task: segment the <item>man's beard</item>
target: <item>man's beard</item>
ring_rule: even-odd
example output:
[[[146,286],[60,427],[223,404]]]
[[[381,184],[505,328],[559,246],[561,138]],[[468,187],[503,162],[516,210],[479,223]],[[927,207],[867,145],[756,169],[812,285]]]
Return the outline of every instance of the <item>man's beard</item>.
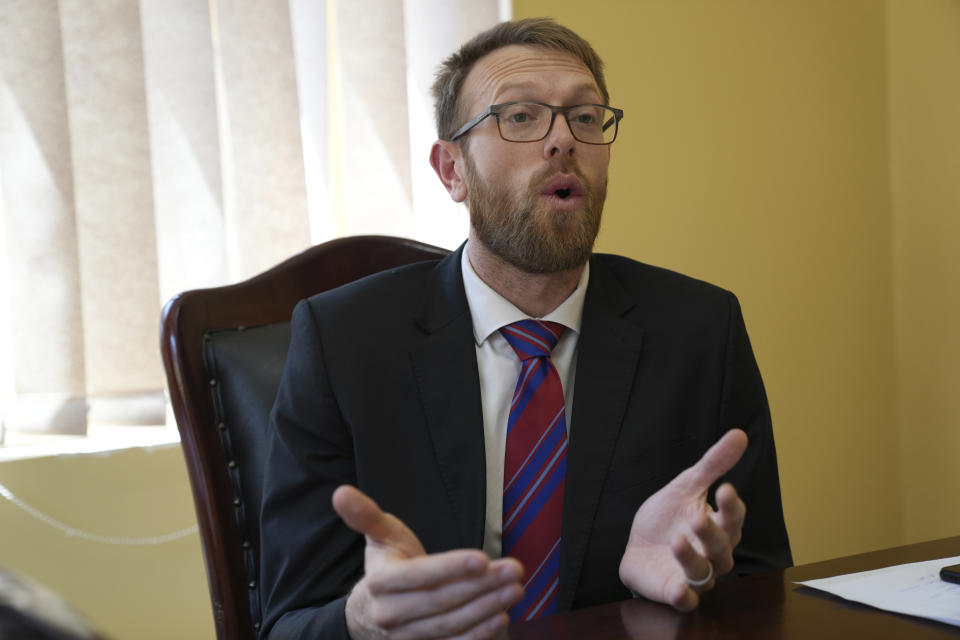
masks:
[[[472,226],[478,239],[496,256],[515,267],[529,273],[545,274],[569,270],[583,265],[589,260],[600,225],[602,210],[606,194],[606,179],[599,185],[591,185],[576,168],[550,166],[533,176],[525,195],[521,198],[508,192],[501,184],[484,184],[477,175],[472,160],[465,155],[466,176],[468,191],[467,202]],[[545,182],[558,172],[571,173],[577,176],[584,190],[582,206],[573,211],[552,210],[540,198],[540,191]]]

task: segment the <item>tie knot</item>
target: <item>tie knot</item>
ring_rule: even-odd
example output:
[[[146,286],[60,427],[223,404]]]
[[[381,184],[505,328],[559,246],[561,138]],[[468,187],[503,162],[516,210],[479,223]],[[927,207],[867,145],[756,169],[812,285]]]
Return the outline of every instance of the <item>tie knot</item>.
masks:
[[[528,319],[512,323],[501,328],[501,333],[517,354],[522,361],[535,357],[549,357],[566,328],[559,323]]]

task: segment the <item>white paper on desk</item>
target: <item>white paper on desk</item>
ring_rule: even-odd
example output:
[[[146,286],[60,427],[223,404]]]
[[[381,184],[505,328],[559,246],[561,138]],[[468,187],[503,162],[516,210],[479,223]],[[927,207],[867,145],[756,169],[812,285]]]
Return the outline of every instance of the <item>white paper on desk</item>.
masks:
[[[942,581],[939,577],[940,568],[960,563],[960,556],[955,557],[905,564],[874,570],[800,582],[796,583],[828,592],[846,599],[894,612],[928,618],[960,627],[960,585]]]

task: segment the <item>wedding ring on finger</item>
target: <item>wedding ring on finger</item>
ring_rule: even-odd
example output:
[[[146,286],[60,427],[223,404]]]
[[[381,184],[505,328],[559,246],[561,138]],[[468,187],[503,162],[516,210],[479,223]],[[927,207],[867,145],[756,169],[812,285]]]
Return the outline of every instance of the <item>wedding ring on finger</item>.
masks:
[[[691,587],[700,587],[704,586],[709,583],[713,579],[715,574],[713,564],[708,561],[708,568],[709,566],[708,574],[703,579],[697,580],[692,580],[687,575],[686,579],[688,583]]]

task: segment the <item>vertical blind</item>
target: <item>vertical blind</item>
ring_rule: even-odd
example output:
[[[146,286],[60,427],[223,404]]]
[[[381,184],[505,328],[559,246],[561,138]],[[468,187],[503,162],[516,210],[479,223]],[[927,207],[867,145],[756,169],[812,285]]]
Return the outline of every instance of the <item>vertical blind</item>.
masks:
[[[312,244],[338,236],[371,233],[407,236],[450,248],[466,237],[467,214],[451,202],[428,165],[429,148],[435,136],[429,89],[437,64],[466,38],[508,16],[510,3],[482,0],[6,0],[0,4],[0,418],[9,429],[85,434],[88,423],[160,424],[164,421],[163,377],[157,345],[159,310],[178,291],[230,283],[252,276]]]

